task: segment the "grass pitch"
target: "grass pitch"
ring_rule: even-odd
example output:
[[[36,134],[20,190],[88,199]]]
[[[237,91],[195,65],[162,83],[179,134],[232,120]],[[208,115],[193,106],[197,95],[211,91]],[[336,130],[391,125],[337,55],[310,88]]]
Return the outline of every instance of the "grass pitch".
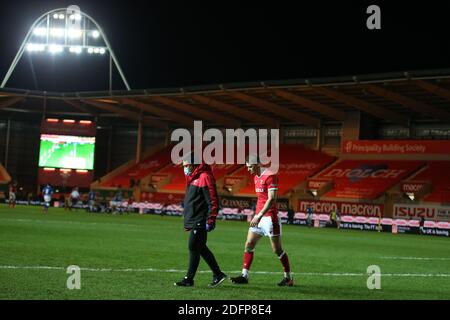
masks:
[[[201,261],[194,288],[174,287],[173,282],[183,278],[188,262],[187,240],[189,234],[183,231],[181,218],[131,214],[125,216],[87,213],[83,211],[71,212],[51,208],[45,216],[39,207],[18,206],[12,210],[1,204],[0,209],[0,299],[231,299],[277,299],[450,299],[450,238],[328,229],[309,228],[289,225],[283,225],[283,247],[289,255],[296,286],[287,288],[279,288],[275,285],[282,277],[281,264],[271,250],[268,239],[262,238],[256,250],[249,284],[245,286],[232,285],[228,280],[216,289],[206,287],[212,278],[205,261]],[[214,253],[222,269],[230,276],[236,276],[241,268],[243,248],[248,227],[248,223],[233,221],[218,221],[216,230],[209,234],[208,245]],[[379,265],[382,274],[380,290],[368,290],[367,285],[367,269],[368,265]],[[70,264],[81,267],[81,290],[68,290],[66,284],[69,275],[65,271]]]

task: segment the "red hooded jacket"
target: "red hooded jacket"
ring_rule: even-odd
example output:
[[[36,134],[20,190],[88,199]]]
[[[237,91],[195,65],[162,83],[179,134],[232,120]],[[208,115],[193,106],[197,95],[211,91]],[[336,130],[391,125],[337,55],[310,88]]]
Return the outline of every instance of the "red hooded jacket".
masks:
[[[189,230],[189,229],[206,228],[206,223],[214,223],[218,213],[218,199],[215,179],[210,166],[206,164],[199,164],[189,176],[186,176],[186,184],[187,184],[184,201],[184,227]]]

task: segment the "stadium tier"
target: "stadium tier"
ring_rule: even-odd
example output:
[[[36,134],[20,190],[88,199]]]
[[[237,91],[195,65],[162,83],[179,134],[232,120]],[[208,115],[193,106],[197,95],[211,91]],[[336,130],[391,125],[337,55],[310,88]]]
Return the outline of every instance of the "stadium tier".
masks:
[[[280,196],[286,195],[292,188],[302,183],[309,177],[315,174],[334,161],[336,158],[321,152],[310,149],[300,144],[280,144],[280,165],[278,173],[280,183],[278,192]],[[235,172],[232,176],[239,176],[246,177],[248,183],[235,194],[254,194],[254,186],[253,179],[247,171],[245,166]]]
[[[0,164],[0,184],[6,184],[10,182],[11,181],[11,177],[10,176],[6,170],[3,166],[4,165]]]
[[[427,164],[422,161],[406,161],[384,160],[341,160],[320,173],[316,178],[334,181],[334,188],[323,196],[326,197],[356,199],[375,199],[380,197],[389,189]]]
[[[121,172],[118,172],[115,176],[114,174],[108,178],[102,178],[99,187],[116,187],[120,186],[125,188],[130,186],[130,180],[132,179],[136,181],[142,179],[150,174],[155,172],[162,168],[172,161],[170,157],[172,145],[170,145],[146,157],[138,163]]]
[[[158,172],[158,175],[167,175],[171,177],[170,182],[162,187],[161,191],[180,192],[184,192],[186,186],[186,182],[181,166],[178,166],[171,164]],[[230,173],[242,166],[240,165],[229,165],[223,164],[225,165],[212,165],[212,168],[216,181],[222,179],[225,175]]]
[[[431,192],[423,198],[424,200],[429,202],[446,203],[450,202],[450,161],[427,161],[427,167],[417,175],[414,178],[414,180],[423,181],[427,181],[431,182]]]

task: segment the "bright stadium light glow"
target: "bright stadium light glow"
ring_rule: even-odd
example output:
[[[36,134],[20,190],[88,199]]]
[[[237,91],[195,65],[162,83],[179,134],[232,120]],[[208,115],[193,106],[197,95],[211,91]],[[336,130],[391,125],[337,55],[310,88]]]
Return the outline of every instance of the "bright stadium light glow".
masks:
[[[45,36],[47,33],[47,29],[45,28],[36,28],[33,30],[33,34],[39,36]]]
[[[54,37],[63,37],[65,33],[65,30],[60,28],[54,28],[50,30],[50,35]]]
[[[76,29],[70,29],[69,28],[68,33],[69,38],[78,38],[82,37],[82,30]]]
[[[99,31],[95,30],[91,32],[91,34],[93,38],[98,38],[100,35]]]
[[[81,15],[79,14],[74,14],[70,15],[69,19],[72,20],[80,21],[81,19]]]
[[[72,5],[66,8],[60,8],[48,11],[35,20],[29,29],[27,34],[0,85],[0,88],[4,88],[23,55],[26,51],[31,53],[43,51],[54,54],[70,52],[74,56],[86,52],[90,55],[97,54],[103,55],[108,54],[110,64],[109,73],[109,87],[112,91],[112,74],[113,70],[112,65],[113,62],[127,90],[131,89],[106,36],[103,32],[100,25],[91,17],[85,13],[76,5]]]
[[[26,47],[28,51],[44,51],[45,49],[45,45],[40,44],[36,44],[31,43],[27,44],[27,47]]]
[[[71,47],[69,48],[69,52],[80,54],[82,52],[82,48],[81,46],[77,46],[75,47]]]
[[[60,45],[50,45],[49,48],[49,52],[54,53],[59,53],[63,52],[63,47]]]

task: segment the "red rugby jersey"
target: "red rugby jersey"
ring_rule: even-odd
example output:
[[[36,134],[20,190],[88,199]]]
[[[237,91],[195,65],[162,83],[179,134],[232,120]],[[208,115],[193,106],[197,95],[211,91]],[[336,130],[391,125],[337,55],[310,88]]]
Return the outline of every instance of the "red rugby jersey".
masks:
[[[263,208],[265,204],[268,199],[268,190],[278,190],[278,177],[267,170],[264,170],[260,176],[255,176],[254,178],[255,190],[257,197],[256,211],[255,214],[258,214]],[[271,216],[276,217],[278,213],[277,207],[276,200],[272,202],[270,209],[263,216]]]

